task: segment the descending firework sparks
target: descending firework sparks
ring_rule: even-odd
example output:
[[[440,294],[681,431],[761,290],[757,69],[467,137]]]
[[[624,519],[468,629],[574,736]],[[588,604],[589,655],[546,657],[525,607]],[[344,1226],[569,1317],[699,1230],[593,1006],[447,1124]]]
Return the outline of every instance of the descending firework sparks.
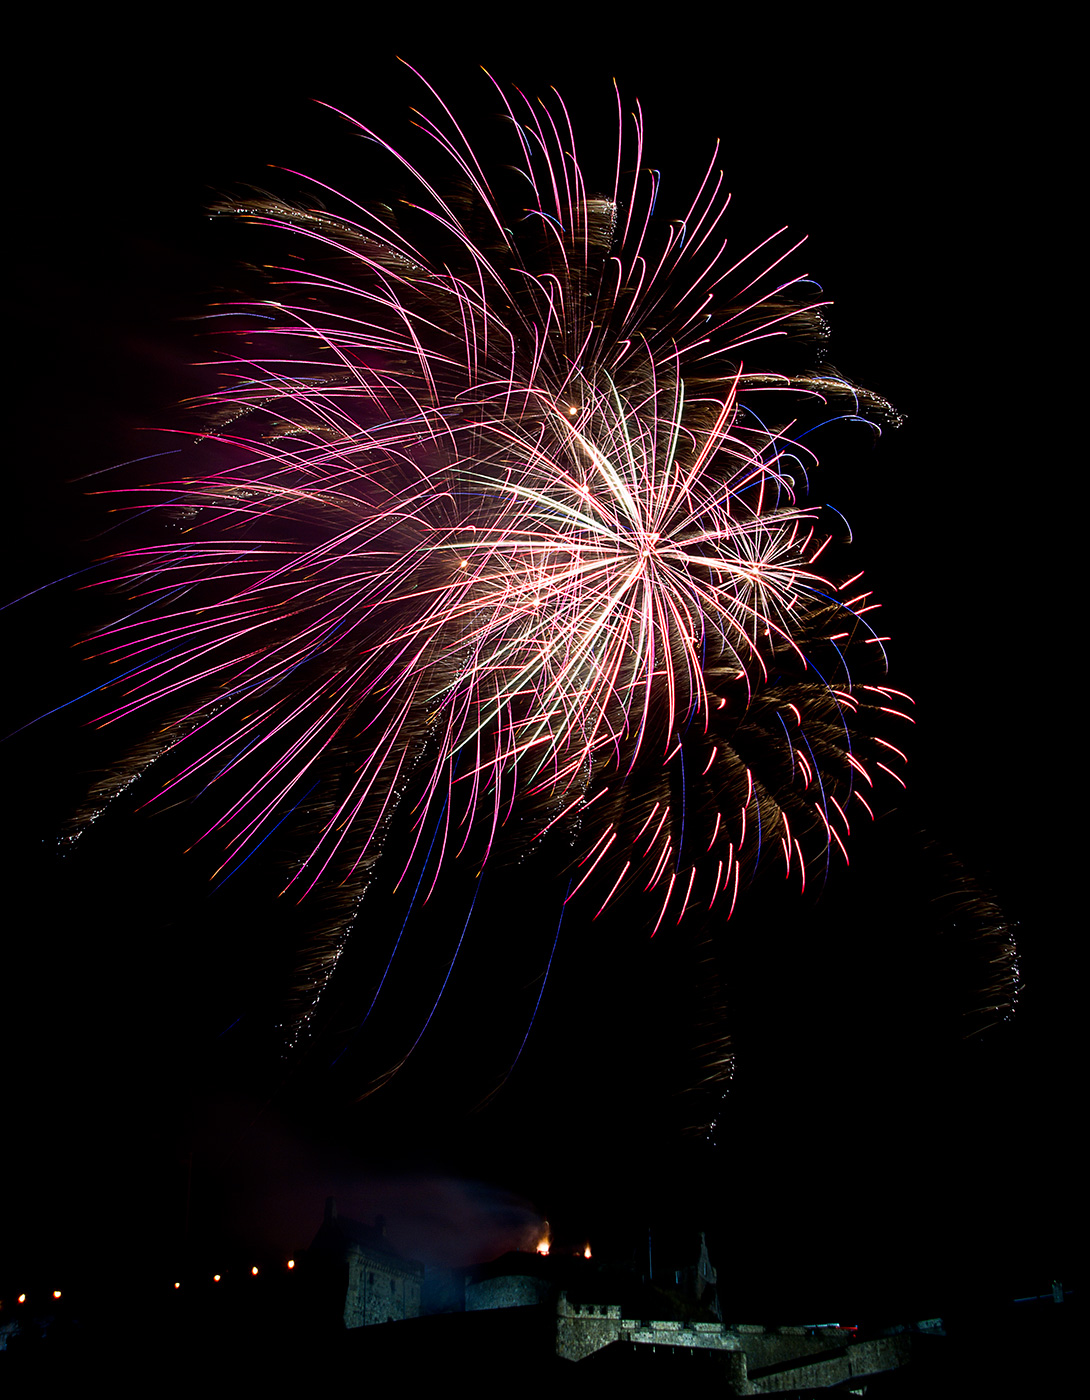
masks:
[[[904,699],[882,683],[882,640],[865,620],[873,605],[863,586],[821,572],[830,530],[804,492],[815,459],[804,438],[823,419],[888,420],[889,408],[826,368],[798,367],[825,331],[813,284],[781,268],[792,247],[772,239],[741,258],[727,252],[725,192],[714,161],[683,217],[661,228],[654,217],[659,177],[642,168],[642,120],[621,136],[608,194],[591,193],[564,106],[506,103],[518,172],[491,178],[446,108],[441,123],[419,118],[451,170],[448,189],[399,160],[417,192],[397,207],[338,199],[342,213],[261,195],[220,210],[305,243],[311,262],[270,272],[271,296],[226,310],[250,320],[223,387],[208,396],[197,452],[218,451],[215,466],[156,488],[184,536],[122,553],[115,577],[138,601],[98,642],[123,675],[109,719],[173,706],[157,737],[92,795],[86,818],[153,765],[164,795],[215,784],[225,795],[212,823],[229,873],[290,816],[311,831],[285,886],[293,897],[316,893],[321,914],[298,989],[304,1023],[336,968],[360,896],[378,875],[423,901],[458,857],[481,871],[498,850],[564,852],[568,897],[594,916],[625,898],[638,902],[654,935],[700,908],[725,921],[760,861],[804,886],[845,854],[852,821],[869,815],[873,782],[897,774],[901,756],[889,735]]]

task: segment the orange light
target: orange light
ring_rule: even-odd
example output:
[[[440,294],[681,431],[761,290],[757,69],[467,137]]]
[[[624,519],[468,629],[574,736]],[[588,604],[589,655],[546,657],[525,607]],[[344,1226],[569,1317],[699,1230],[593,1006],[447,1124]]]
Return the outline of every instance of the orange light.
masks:
[[[547,1235],[539,1241],[536,1247],[536,1251],[539,1255],[548,1256],[550,1249],[550,1243]]]
[[[179,1290],[180,1288],[180,1282],[176,1280],[173,1286],[175,1290]]]
[[[589,1242],[585,1247],[583,1254],[583,1258],[590,1259],[592,1256],[591,1247],[590,1247]]]
[[[295,1260],[290,1258],[287,1262],[286,1267],[290,1270],[294,1269],[295,1265]]]
[[[52,1294],[54,1299],[60,1299],[62,1295],[61,1290],[54,1290]]]
[[[252,1266],[251,1271],[252,1276],[257,1276],[259,1271],[258,1266],[254,1265],[256,1266]]]
[[[25,1303],[26,1299],[26,1293],[22,1293],[18,1295],[17,1302],[20,1304]]]
[[[221,1281],[221,1275],[217,1273],[213,1275],[213,1282],[217,1283]]]

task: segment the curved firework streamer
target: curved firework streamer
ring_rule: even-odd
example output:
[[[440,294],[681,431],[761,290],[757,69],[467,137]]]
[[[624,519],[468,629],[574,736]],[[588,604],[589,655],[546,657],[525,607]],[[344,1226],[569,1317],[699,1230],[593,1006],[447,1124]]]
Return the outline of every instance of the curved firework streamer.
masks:
[[[891,421],[889,406],[823,367],[813,349],[827,334],[813,284],[782,269],[796,246],[779,233],[739,259],[727,253],[726,196],[714,159],[684,217],[662,225],[657,174],[643,169],[641,114],[626,136],[623,109],[611,190],[592,194],[564,106],[504,98],[516,167],[492,178],[445,107],[441,121],[418,118],[448,167],[447,183],[433,182],[363,125],[355,130],[398,158],[416,193],[396,205],[355,203],[316,184],[313,205],[257,195],[218,208],[300,245],[309,261],[272,265],[264,298],[218,311],[246,328],[195,435],[212,468],[162,482],[152,492],[184,534],[119,554],[114,580],[135,599],[132,614],[101,633],[98,647],[124,673],[107,720],[172,706],[156,738],[91,798],[92,815],[153,762],[162,782],[151,804],[194,789],[224,793],[206,832],[224,844],[223,877],[290,815],[311,834],[284,892],[315,900],[317,928],[299,973],[299,1026],[306,1024],[340,960],[360,901],[382,860],[385,885],[425,900],[458,858],[478,872],[502,848],[521,860],[534,850],[559,867],[589,918],[627,898],[654,936],[698,907],[725,921],[756,868],[776,865],[802,888],[845,854],[851,821],[869,813],[872,783],[897,774],[902,756],[889,737],[906,697],[884,686],[882,641],[865,619],[874,604],[857,580],[825,576],[820,556],[840,530],[804,497],[815,458],[805,436],[830,417]],[[400,934],[360,1000],[372,1006],[400,952]],[[729,1058],[714,1034],[708,1063]]]

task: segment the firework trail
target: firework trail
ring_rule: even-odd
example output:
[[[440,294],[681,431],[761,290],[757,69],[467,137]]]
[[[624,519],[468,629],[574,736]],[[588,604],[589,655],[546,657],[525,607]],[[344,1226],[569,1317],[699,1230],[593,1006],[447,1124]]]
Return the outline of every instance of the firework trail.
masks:
[[[315,928],[299,977],[297,1030],[305,1027],[339,963],[363,893],[377,880],[410,898],[404,922],[455,866],[476,876],[496,860],[541,856],[588,918],[625,902],[658,937],[698,909],[704,922],[726,920],[756,869],[774,867],[802,889],[844,858],[852,824],[871,815],[873,784],[899,778],[903,696],[885,686],[883,640],[867,621],[874,602],[858,578],[824,573],[825,548],[845,532],[838,516],[806,501],[813,429],[834,418],[891,422],[889,406],[820,364],[826,331],[818,288],[785,266],[798,246],[780,232],[740,257],[727,245],[727,195],[714,157],[694,198],[670,223],[659,218],[658,174],[644,169],[642,117],[618,111],[618,152],[603,195],[583,173],[565,106],[502,95],[512,160],[491,177],[448,110],[416,122],[434,143],[445,178],[432,180],[358,122],[355,130],[399,161],[411,194],[395,205],[355,202],[315,183],[312,205],[259,194],[218,207],[287,241],[260,299],[217,309],[233,345],[190,452],[204,465],[145,494],[182,532],[116,555],[112,581],[132,598],[130,612],[96,639],[120,676],[106,721],[153,712],[157,734],[90,795],[83,826],[135,781],[157,784],[151,807],[195,790],[223,795],[204,836],[223,845],[222,879],[283,825],[307,835],[283,892],[313,902]],[[364,1018],[380,998],[401,934],[361,997]]]

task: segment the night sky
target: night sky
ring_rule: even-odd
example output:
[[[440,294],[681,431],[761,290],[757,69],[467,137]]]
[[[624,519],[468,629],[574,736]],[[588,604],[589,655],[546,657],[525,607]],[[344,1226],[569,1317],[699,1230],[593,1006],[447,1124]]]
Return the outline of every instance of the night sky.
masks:
[[[1004,75],[1010,55],[954,33],[937,49],[925,34],[780,32],[780,26],[718,35],[541,31],[539,44],[422,32],[189,34],[128,64],[108,33],[73,35],[40,71],[41,93],[8,154],[18,316],[7,337],[22,369],[10,385],[8,597],[41,587],[109,550],[109,520],[93,474],[159,449],[158,426],[179,422],[176,402],[199,387],[199,315],[234,278],[246,239],[206,218],[214,198],[252,183],[283,189],[282,165],[369,195],[369,153],[311,99],[342,107],[399,142],[412,104],[432,101],[394,56],[412,60],[453,106],[478,121],[495,106],[478,64],[534,93],[555,84],[572,110],[585,168],[612,178],[613,77],[645,110],[648,163],[663,170],[662,203],[682,205],[720,136],[740,249],[785,224],[810,239],[795,258],[832,296],[830,361],[906,414],[900,431],[827,441],[812,498],[831,501],[851,519],[855,556],[884,605],[893,683],[916,698],[908,799],[869,833],[818,900],[754,888],[732,925],[726,993],[738,1064],[713,1146],[680,1135],[685,1009],[678,961],[630,928],[565,926],[534,1030],[507,1086],[478,1113],[497,1037],[516,1050],[522,1032],[504,998],[508,946],[537,938],[547,957],[556,908],[510,874],[498,877],[481,914],[481,950],[467,952],[464,988],[403,1076],[358,1105],[349,1068],[281,1058],[275,1028],[297,928],[271,905],[257,869],[210,897],[203,854],[187,853],[185,812],[105,826],[95,845],[60,863],[56,839],[93,773],[119,753],[119,737],[86,727],[94,708],[64,704],[88,685],[73,642],[111,609],[109,600],[62,583],[9,610],[9,718],[7,752],[9,921],[3,962],[6,1263],[2,1283],[55,1270],[88,1283],[91,1257],[171,1272],[173,1261],[223,1247],[282,1251],[306,1245],[332,1192],[348,1215],[387,1214],[395,1241],[430,1262],[463,1263],[530,1238],[542,1217],[573,1246],[588,1237],[623,1251],[648,1228],[705,1227],[739,1310],[939,1310],[954,1298],[1032,1293],[1071,1273],[1072,878],[1058,776],[1074,763],[1058,706],[1045,540],[1041,422],[1028,407],[1037,239],[1053,215],[1028,159],[1032,133]],[[964,1041],[959,955],[925,926],[920,828],[993,891],[1017,927],[1024,987],[1014,1022]]]

